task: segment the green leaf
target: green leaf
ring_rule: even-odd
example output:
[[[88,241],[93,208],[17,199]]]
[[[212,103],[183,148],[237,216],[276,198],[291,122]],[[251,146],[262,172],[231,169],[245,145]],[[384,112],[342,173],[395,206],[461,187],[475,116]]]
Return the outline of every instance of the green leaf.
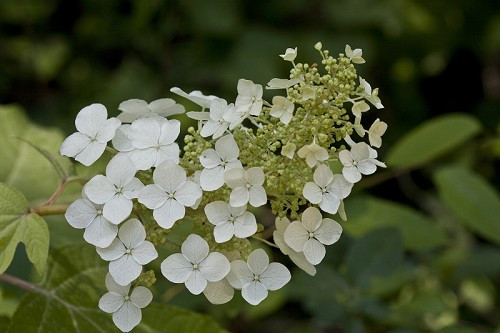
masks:
[[[24,243],[28,259],[32,262],[39,273],[44,271],[48,255],[49,241],[49,233],[47,223],[38,215],[33,213],[29,213],[28,202],[21,192],[0,182],[0,274],[4,272],[9,266],[12,261],[17,246],[20,242]]]
[[[52,333],[75,333],[80,332],[91,333],[95,332],[110,333],[119,332],[112,322],[110,315],[101,311],[98,307],[99,298],[105,293],[104,286],[104,279],[108,269],[108,263],[100,259],[96,253],[94,247],[85,245],[68,247],[58,250],[54,250],[49,259],[49,267],[37,292],[26,294],[13,317],[7,333],[33,333],[37,332]],[[143,318],[141,324],[133,331],[142,333],[179,332],[224,332],[213,319],[207,316],[165,305],[151,304],[143,310]]]
[[[416,251],[429,250],[445,244],[447,240],[447,237],[443,230],[431,219],[415,210],[407,206],[394,202],[367,196],[359,196],[346,201],[346,210],[348,214],[348,222],[343,224],[344,230],[349,234],[356,237],[362,236],[376,229],[387,227],[392,227],[398,230],[401,234],[405,248]]]
[[[19,138],[25,141],[31,142],[48,153],[63,166],[67,168],[72,167],[69,159],[59,156],[59,147],[64,137],[62,132],[58,129],[49,129],[30,123],[20,108],[14,105],[0,106],[0,141],[2,145],[0,152],[0,181],[17,188],[26,195],[27,199],[31,201],[45,200],[50,196],[60,183],[59,175],[50,162],[42,155],[38,153],[29,145],[19,143]]]
[[[470,171],[462,168],[454,167],[439,170],[435,175],[435,181],[441,198],[445,203],[458,218],[461,223],[470,230],[491,241],[500,244],[500,222],[498,218],[500,210],[500,199],[497,192],[484,179]]]
[[[481,127],[480,123],[473,117],[465,114],[453,113],[431,119],[422,124],[403,137],[392,149],[387,156],[386,162],[390,167],[405,168],[419,166],[455,149],[474,136],[480,131]]]

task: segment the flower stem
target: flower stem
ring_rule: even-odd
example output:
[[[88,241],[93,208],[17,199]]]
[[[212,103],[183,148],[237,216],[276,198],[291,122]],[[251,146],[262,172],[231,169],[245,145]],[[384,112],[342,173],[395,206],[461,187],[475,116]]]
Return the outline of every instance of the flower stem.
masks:
[[[35,206],[30,208],[30,213],[35,213],[41,216],[56,215],[63,215],[66,211],[69,206],[68,204],[59,204],[55,205],[49,205]]]
[[[273,243],[262,238],[255,235],[251,236],[252,238],[260,241],[272,247],[279,248],[276,244]]]

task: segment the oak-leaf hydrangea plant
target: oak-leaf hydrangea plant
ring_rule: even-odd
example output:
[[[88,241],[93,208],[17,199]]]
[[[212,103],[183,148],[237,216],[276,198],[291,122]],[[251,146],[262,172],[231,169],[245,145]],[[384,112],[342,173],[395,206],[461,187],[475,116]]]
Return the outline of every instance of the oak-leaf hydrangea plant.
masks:
[[[373,108],[384,108],[377,93],[367,81],[357,75],[355,65],[363,64],[362,50],[346,46],[345,52],[334,59],[318,42],[315,46],[321,57],[321,65],[296,62],[298,48],[289,48],[280,56],[293,65],[288,79],[274,78],[264,87],[249,80],[239,79],[235,101],[229,101],[197,91],[187,93],[175,86],[171,92],[199,106],[185,114],[198,125],[189,128],[180,143],[181,121],[186,108],[169,97],[149,102],[131,98],[119,105],[120,114],[110,119],[104,104],[91,104],[80,111],[75,120],[77,131],[63,142],[60,152],[87,166],[93,165],[107,150],[111,158],[104,174],[95,175],[83,188],[82,196],[69,207],[65,216],[71,226],[85,230],[83,239],[95,246],[102,259],[110,263],[106,283],[109,291],[100,299],[99,308],[113,315],[113,321],[121,331],[128,332],[140,323],[141,312],[152,300],[150,289],[156,281],[155,272],[144,268],[160,257],[161,274],[172,283],[184,284],[195,295],[203,294],[213,305],[229,302],[237,289],[249,304],[258,305],[271,292],[281,288],[292,279],[289,267],[293,263],[310,275],[314,275],[329,246],[341,237],[342,227],[335,217],[346,220],[344,202],[357,182],[385,165],[376,158],[387,124],[377,118],[366,131],[362,123],[362,115]],[[191,227],[190,234],[176,243],[170,239],[177,226],[185,223]],[[291,262],[271,262],[272,249],[277,249],[290,258]],[[274,221],[265,220],[259,212],[267,207],[276,216]],[[159,249],[169,243],[170,256],[161,257]],[[269,100],[264,96],[274,94]]]

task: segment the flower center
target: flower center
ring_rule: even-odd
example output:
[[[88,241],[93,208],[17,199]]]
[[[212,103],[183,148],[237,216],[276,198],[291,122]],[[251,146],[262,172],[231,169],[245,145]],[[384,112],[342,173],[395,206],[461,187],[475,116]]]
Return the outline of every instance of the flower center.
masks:
[[[174,199],[174,193],[168,193],[168,198],[172,199],[173,197]]]
[[[321,192],[324,193],[328,192],[327,191],[326,188],[321,188]]]
[[[246,184],[245,188],[246,186],[246,189],[248,189],[252,186],[250,184]]]
[[[102,215],[103,211],[102,213],[102,209],[100,209],[96,211],[97,215]]]
[[[254,274],[254,278],[253,279],[254,281],[258,281],[259,280],[259,276]]]
[[[223,166],[224,166],[228,163],[226,161],[222,161],[220,165]]]
[[[126,254],[131,254],[131,249],[127,248],[125,251]]]
[[[199,265],[197,264],[193,264],[193,269],[196,270],[198,269]]]
[[[126,301],[130,300],[130,296],[128,295],[124,297],[125,301]]]
[[[309,232],[309,238],[313,238],[314,237],[314,233],[313,232]]]

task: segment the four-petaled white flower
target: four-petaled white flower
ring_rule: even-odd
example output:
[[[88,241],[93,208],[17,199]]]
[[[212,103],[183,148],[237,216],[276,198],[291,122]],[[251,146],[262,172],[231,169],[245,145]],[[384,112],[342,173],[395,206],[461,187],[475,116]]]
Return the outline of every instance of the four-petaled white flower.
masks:
[[[267,84],[266,89],[286,89],[295,85],[303,81],[303,80],[299,78],[290,79],[286,79],[272,78]]]
[[[248,203],[254,207],[258,207],[264,205],[267,201],[267,197],[266,192],[263,186],[265,180],[265,176],[261,167],[253,167],[246,170],[239,168],[230,169],[224,173],[224,181],[232,190],[230,197],[230,205],[234,207],[238,207],[246,205]]]
[[[200,133],[202,137],[213,136],[213,140],[221,137],[228,128],[230,123],[223,118],[229,112],[233,112],[234,104],[229,104],[223,99],[218,98],[211,102],[210,108],[209,119],[203,126]]]
[[[153,173],[154,184],[147,185],[139,194],[138,201],[143,204],[148,208],[154,210],[153,213],[154,218],[161,227],[168,229],[173,226],[175,222],[181,219],[185,216],[185,207],[192,207],[202,195],[202,191],[200,187],[192,181],[187,179],[185,170],[171,161],[165,161],[156,168]]]
[[[254,116],[259,116],[262,108],[263,102],[262,98],[263,92],[263,87],[259,84],[254,84],[251,80],[240,79],[237,86],[238,94],[235,103],[235,108],[240,112]]]
[[[120,103],[118,109],[123,112],[117,117],[123,122],[130,123],[139,118],[150,117],[168,117],[170,116],[184,113],[185,109],[182,105],[178,104],[173,100],[169,98],[164,98],[153,101],[149,104],[143,100],[137,99],[131,99]]]
[[[131,124],[129,132],[129,138],[131,141],[134,149],[126,153],[130,158],[138,170],[146,170],[157,166],[164,161],[169,160],[179,164],[179,145],[175,142],[180,132],[180,122],[177,120],[168,120],[161,118],[142,118],[136,120]]]
[[[228,241],[234,236],[238,238],[246,238],[252,236],[257,230],[257,225],[255,216],[246,210],[246,205],[239,207],[232,207],[228,204],[222,201],[215,201],[206,205],[204,209],[206,216],[211,224],[215,225],[214,232],[215,241],[218,243],[222,243]]]
[[[294,106],[293,102],[282,96],[274,96],[272,102],[273,104],[270,111],[270,115],[274,117],[280,118],[280,121],[285,124],[289,124],[293,117]]]
[[[230,264],[227,258],[222,254],[218,252],[209,253],[209,247],[207,242],[201,236],[191,233],[183,243],[181,247],[181,253],[175,253],[166,258],[161,264],[161,272],[168,280],[174,283],[184,283],[190,292],[197,295],[204,291],[207,286],[207,281],[212,282],[216,282],[221,280],[227,275],[230,270]]]
[[[124,223],[120,228],[118,232],[118,237],[114,239],[108,247],[104,248],[97,247],[96,250],[103,260],[110,261],[109,266],[109,271],[114,280],[120,285],[125,286],[138,278],[142,271],[142,266],[147,264],[158,257],[158,254],[152,243],[146,240],[146,233],[144,227],[139,220],[134,218]]]
[[[313,277],[316,273],[316,269],[305,257],[303,252],[298,252],[292,249],[285,241],[284,236],[285,232],[290,224],[290,222],[287,217],[281,218],[277,217],[275,220],[276,229],[273,233],[273,238],[275,243],[279,248],[283,254],[288,255],[291,260],[300,268]]]
[[[365,63],[365,61],[362,57],[362,49],[357,48],[357,49],[352,50],[352,48],[348,45],[346,45],[345,50],[346,57],[348,57],[353,63],[357,64],[361,64]]]
[[[342,172],[346,180],[351,183],[355,183],[361,180],[362,175],[368,175],[373,174],[376,170],[377,166],[382,167],[387,167],[384,163],[377,160],[377,152],[364,142],[352,144],[351,150],[345,149],[339,153],[339,159],[344,166]]]
[[[378,117],[371,126],[368,131],[368,134],[370,145],[374,147],[380,148],[382,144],[382,140],[381,137],[385,132],[387,129],[387,123],[383,122]]]
[[[84,198],[75,201],[66,209],[65,218],[72,227],[79,229],[85,228],[84,237],[85,241],[98,247],[105,247],[109,246],[118,233],[118,229],[117,225],[110,223],[103,215],[103,205],[95,204],[87,199],[83,193]]]
[[[269,263],[269,258],[265,251],[261,249],[255,249],[248,257],[248,261],[238,260],[231,262],[231,270],[226,277],[231,286],[242,291],[242,296],[249,304],[256,305],[266,298],[269,290],[273,291],[281,288],[290,281],[291,275],[288,269],[280,263]]]
[[[327,160],[329,156],[328,152],[325,148],[320,146],[316,143],[316,139],[314,138],[312,143],[308,145],[302,146],[297,153],[300,158],[305,158],[307,163],[310,168],[313,168],[319,161],[323,161]]]
[[[74,159],[86,166],[93,164],[103,153],[108,142],[113,139],[115,133],[121,122],[116,118],[107,119],[107,111],[103,104],[93,104],[82,109],[76,117],[75,124],[78,132],[74,133],[65,139],[60,148],[61,155],[76,158]]]
[[[293,159],[295,153],[296,147],[297,146],[293,143],[289,143],[282,147],[281,152],[282,155],[285,156],[290,159]]]
[[[112,223],[118,224],[124,220],[130,215],[133,206],[132,199],[137,198],[137,195],[144,186],[140,180],[135,177],[136,169],[131,161],[126,155],[118,154],[109,162],[106,168],[106,176],[100,175],[95,176],[85,185],[84,190],[85,195],[94,203],[104,205],[102,211],[104,217]]]
[[[289,61],[293,63],[297,55],[297,47],[293,48],[287,48],[284,54],[280,55],[285,61]]]
[[[141,309],[146,307],[152,300],[153,296],[151,292],[148,288],[141,286],[137,286],[130,291],[131,285],[129,284],[122,286],[116,283],[110,274],[106,274],[105,282],[108,292],[101,297],[99,301],[99,308],[106,313],[112,313],[113,323],[123,332],[129,332],[140,323],[142,316]]]
[[[378,109],[380,109],[384,107],[379,97],[378,96],[378,88],[372,90],[371,85],[365,80],[360,77],[359,79],[360,81],[360,85],[364,87],[364,91],[359,95],[362,96],[369,101]]]
[[[288,226],[284,234],[284,240],[295,252],[303,252],[305,257],[311,264],[316,265],[322,261],[326,253],[325,245],[330,245],[338,241],[342,232],[342,226],[333,220],[328,218],[323,219],[319,210],[314,207],[309,207],[303,212],[301,221],[294,221]]]
[[[359,101],[357,101],[353,103],[352,110],[353,115],[357,118],[361,118],[362,117],[362,113],[368,111],[370,108],[368,104],[363,100]]]
[[[313,175],[314,182],[310,182],[306,183],[303,189],[303,195],[308,201],[314,204],[318,204],[322,210],[328,213],[335,214],[339,207],[341,200],[345,198],[350,194],[353,184],[347,181],[342,175],[338,174],[333,175],[333,173],[330,168],[324,165],[320,165],[315,171]]]
[[[238,160],[239,154],[239,149],[237,144],[232,135],[227,135],[220,138],[215,144],[215,149],[210,148],[202,152],[200,159],[201,164],[204,168],[200,175],[200,184],[202,189],[206,191],[213,191],[218,189],[224,185],[224,175],[225,171],[234,168],[242,168],[242,163]]]

